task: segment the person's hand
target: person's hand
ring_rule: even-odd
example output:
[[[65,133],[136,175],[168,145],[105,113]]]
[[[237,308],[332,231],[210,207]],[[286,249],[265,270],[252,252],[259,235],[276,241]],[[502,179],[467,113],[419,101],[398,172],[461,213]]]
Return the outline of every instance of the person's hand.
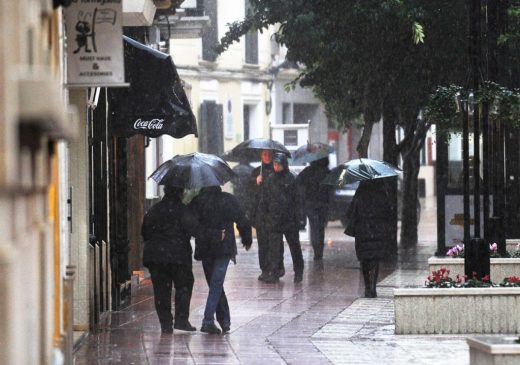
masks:
[[[258,175],[256,178],[256,183],[257,185],[261,185],[262,183],[262,175]]]
[[[225,237],[225,232],[227,232],[223,229],[222,231],[221,229],[221,241],[223,241]]]

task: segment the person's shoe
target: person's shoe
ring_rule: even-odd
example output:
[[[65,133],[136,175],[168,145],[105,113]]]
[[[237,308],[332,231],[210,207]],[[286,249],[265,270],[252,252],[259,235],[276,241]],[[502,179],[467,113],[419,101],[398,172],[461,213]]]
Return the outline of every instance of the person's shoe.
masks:
[[[283,266],[278,272],[277,274],[279,278],[283,277],[285,274],[285,269]]]
[[[172,334],[173,332],[173,328],[169,327],[171,328],[162,328],[161,331],[162,334]]]
[[[222,334],[225,334],[230,332],[230,326],[222,326]]]
[[[275,283],[279,282],[279,276],[275,274],[270,274],[266,276],[266,277],[263,281],[266,283]]]
[[[258,280],[261,281],[265,281],[265,279],[268,275],[267,273],[263,272],[258,276]]]
[[[190,322],[186,320],[187,321],[175,322],[174,327],[174,329],[186,331],[196,331],[196,327],[192,326]]]
[[[203,324],[200,330],[202,332],[210,334],[215,334],[219,335],[221,334],[221,330],[214,324]]]
[[[295,273],[294,278],[294,283],[301,283],[303,279],[303,274],[301,273]]]

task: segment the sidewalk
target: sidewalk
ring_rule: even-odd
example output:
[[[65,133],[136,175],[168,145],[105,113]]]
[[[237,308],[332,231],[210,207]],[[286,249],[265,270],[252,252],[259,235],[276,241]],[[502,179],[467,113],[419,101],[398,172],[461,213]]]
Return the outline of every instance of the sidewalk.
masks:
[[[412,251],[400,252],[398,262],[382,264],[377,299],[361,298],[364,288],[358,262],[355,256],[353,239],[344,235],[342,227],[337,223],[329,223],[326,234],[326,247],[323,262],[312,262],[312,248],[307,244],[303,245],[305,264],[304,279],[301,284],[293,284],[292,264],[287,246],[285,252],[286,274],[279,284],[263,284],[256,279],[259,274],[256,245],[248,252],[240,247],[236,265],[230,265],[225,285],[232,316],[231,332],[224,336],[207,335],[200,332],[189,333],[177,331],[173,335],[161,336],[159,323],[153,307],[152,287],[146,280],[126,308],[109,314],[101,325],[101,332],[87,336],[75,354],[76,364],[289,364],[453,364],[460,365],[469,364],[469,353],[464,336],[394,336],[392,288],[410,285],[422,285],[427,274],[427,259],[436,249],[435,226],[435,207],[423,205],[419,234],[420,244]],[[207,289],[200,263],[194,262],[195,286],[192,300],[190,321],[199,329],[201,325]]]

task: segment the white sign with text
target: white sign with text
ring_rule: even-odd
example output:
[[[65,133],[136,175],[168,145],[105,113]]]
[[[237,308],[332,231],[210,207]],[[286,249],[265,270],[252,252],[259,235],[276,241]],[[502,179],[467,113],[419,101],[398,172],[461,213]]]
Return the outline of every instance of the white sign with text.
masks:
[[[78,87],[125,86],[124,79],[124,63],[122,29],[122,0],[72,0],[71,5],[64,9],[66,27],[67,61],[67,87]]]

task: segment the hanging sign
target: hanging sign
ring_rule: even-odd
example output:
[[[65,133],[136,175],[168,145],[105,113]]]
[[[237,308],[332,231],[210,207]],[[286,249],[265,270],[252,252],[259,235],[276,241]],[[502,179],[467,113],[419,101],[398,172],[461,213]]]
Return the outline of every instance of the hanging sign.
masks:
[[[70,5],[64,9],[66,29],[67,69],[67,87],[98,87],[129,86],[124,81],[124,64],[122,30],[122,0],[72,0]]]

